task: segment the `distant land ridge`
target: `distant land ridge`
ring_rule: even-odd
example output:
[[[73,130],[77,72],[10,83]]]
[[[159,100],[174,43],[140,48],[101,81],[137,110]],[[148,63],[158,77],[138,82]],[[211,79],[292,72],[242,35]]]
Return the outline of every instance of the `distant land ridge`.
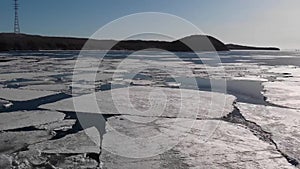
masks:
[[[275,47],[258,47],[248,46],[233,44],[226,44],[227,48],[230,50],[278,50],[276,51],[280,50],[279,48]]]
[[[147,41],[143,40],[127,40],[123,41],[107,40],[89,40],[86,38],[60,37],[54,37],[34,35],[21,34],[7,33],[0,33],[0,51],[5,51],[28,50],[34,51],[39,50],[81,50],[88,41],[89,45],[85,46],[85,49],[90,50],[131,50],[136,51],[145,49],[154,48],[170,51],[178,52],[201,51],[218,51],[241,50],[247,49],[250,50],[259,50],[255,47],[250,47],[235,45],[230,44],[226,45],[219,40],[211,36],[205,35],[194,35],[183,38],[172,42],[151,40]],[[277,48],[260,48],[258,49],[275,50],[280,50]]]

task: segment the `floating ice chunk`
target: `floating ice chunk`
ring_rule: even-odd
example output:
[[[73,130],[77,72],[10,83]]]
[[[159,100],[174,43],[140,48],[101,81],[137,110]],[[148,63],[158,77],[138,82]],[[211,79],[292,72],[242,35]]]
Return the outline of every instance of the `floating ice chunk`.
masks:
[[[152,86],[150,85],[154,84],[154,82],[149,80],[129,80],[132,82],[130,84],[137,86]]]
[[[65,116],[65,114],[59,112],[53,111],[41,111],[38,110],[34,111],[21,111],[5,113],[0,113],[0,131],[3,130],[8,130],[21,128],[33,126],[38,126],[40,125],[49,123],[63,120]]]
[[[36,128],[41,129],[47,130],[50,131],[59,131],[57,130],[65,131],[69,129],[72,129],[72,127],[76,122],[76,120],[72,119],[68,120],[66,120],[54,122],[49,124],[45,124],[37,126],[36,127]]]
[[[112,75],[110,74],[100,73],[96,74],[95,72],[90,72],[86,73],[85,72],[81,73],[78,73],[73,75],[67,76],[66,77],[66,78],[71,79],[75,82],[86,82],[84,81],[89,82],[100,81],[104,81],[108,80],[112,78]]]
[[[181,83],[171,82],[165,82],[165,85],[168,87],[175,88],[179,88],[181,85]]]
[[[31,85],[23,87],[21,87],[21,89],[36,90],[48,91],[52,91],[59,92],[68,90],[68,89],[67,85],[61,84],[51,84],[49,85]]]
[[[292,65],[288,66],[282,66],[274,67],[268,70],[269,73],[281,74],[282,77],[279,77],[281,81],[289,81],[300,82],[300,68],[296,66],[291,66]],[[277,76],[277,80],[279,80],[278,78]]]
[[[4,109],[5,108],[8,108],[12,106],[14,104],[10,102],[9,102],[5,104],[3,104]]]
[[[40,106],[40,108],[55,110],[93,113],[108,114],[127,114],[154,117],[166,117],[207,118],[214,118],[221,117],[229,113],[233,110],[233,105],[232,105],[236,98],[233,96],[219,93],[198,91],[194,90],[151,87],[134,86],[134,87],[114,89],[109,91],[97,92],[93,94],[85,95],[64,100]],[[76,105],[76,109],[74,108],[74,104]]]
[[[54,92],[48,91],[43,91],[25,90],[17,89],[1,88],[0,91],[0,98],[12,101],[26,101],[35,99],[39,98],[44,97],[55,94],[59,94]]]
[[[3,80],[9,81],[15,79],[21,79],[19,78],[26,79],[32,79],[42,77],[46,77],[57,74],[58,73],[52,72],[48,72],[42,71],[44,72],[33,72],[17,73],[4,73],[0,74],[0,79]]]
[[[50,139],[53,137],[48,131],[44,130],[41,130],[37,131],[28,131],[8,132],[0,132],[0,149],[1,153],[13,153],[22,149],[23,149],[29,145]]]
[[[118,69],[116,70],[104,70],[104,73],[123,73],[124,74],[129,72],[126,70],[122,70]]]
[[[256,76],[245,76],[243,77],[233,77],[230,79],[235,80],[245,80],[250,81],[248,80],[252,81],[256,81],[267,82],[268,80],[264,78]]]
[[[91,153],[95,153],[99,154],[100,152],[100,145],[95,141],[99,141],[100,137],[97,130],[93,128],[88,128],[88,129],[78,132],[80,133],[70,134],[60,139],[55,140],[51,140],[32,145],[28,147],[29,149],[38,150],[43,153],[52,154],[78,154]],[[93,132],[93,135],[99,140],[93,140],[89,137],[87,136],[85,132]]]
[[[199,77],[213,78],[215,79],[216,78],[221,79],[219,78],[234,79],[240,78],[251,79],[255,78],[260,79],[264,79],[260,77],[261,71],[260,66],[256,63],[219,63],[218,66],[212,66],[204,64],[190,64],[189,67],[193,70],[194,76]],[[186,75],[184,76],[188,76],[190,75]]]
[[[282,73],[290,73],[292,74],[297,72],[300,70],[296,67],[298,66],[294,66],[291,65],[287,66],[279,66],[273,67],[267,71],[269,72],[281,74]]]
[[[14,104],[10,102],[9,101],[3,100],[1,100],[0,98],[0,110],[3,109],[5,109],[10,107]]]

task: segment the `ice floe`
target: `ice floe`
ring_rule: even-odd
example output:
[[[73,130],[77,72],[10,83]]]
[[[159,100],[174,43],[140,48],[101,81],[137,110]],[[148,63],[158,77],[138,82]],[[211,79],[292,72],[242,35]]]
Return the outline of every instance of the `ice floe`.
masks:
[[[53,111],[48,111],[36,110],[34,111],[21,111],[5,113],[0,113],[0,131],[4,130],[8,130],[21,128],[33,126],[37,126],[54,122],[63,120],[65,116],[65,114],[59,112]]]
[[[245,118],[250,121],[254,122],[260,126],[261,126],[263,130],[272,134],[272,138],[282,152],[295,159],[299,162],[300,160],[299,156],[300,152],[300,127],[299,129],[300,123],[300,111],[298,110],[283,108],[269,106],[255,105],[243,103],[238,103],[237,106]]]
[[[0,91],[0,98],[5,99],[11,101],[26,101],[36,99],[43,97],[49,96],[51,95],[58,94],[57,92],[45,91],[26,90],[17,89],[1,88]]]
[[[199,120],[195,121],[193,126],[190,131],[186,133],[178,140],[177,136],[169,133],[174,133],[183,134],[182,131],[187,129],[180,125],[183,121],[187,122],[187,119],[167,119],[161,118],[149,125],[145,125],[128,121],[126,116],[110,118],[107,123],[115,130],[108,130],[104,136],[103,145],[103,151],[100,158],[103,163],[105,168],[117,168],[121,165],[123,169],[138,168],[142,166],[146,168],[165,168],[162,166],[168,166],[168,168],[271,168],[294,168],[276,149],[275,147],[257,138],[248,130],[240,126],[234,125],[226,122],[210,120]],[[178,142],[178,143],[169,149],[169,150],[155,156],[146,158],[134,158],[129,156],[139,151],[139,147],[142,149],[149,146],[149,151],[141,152],[140,157],[156,149],[158,151],[164,148],[162,145],[158,146],[153,146],[151,142],[137,140],[145,138],[151,140],[161,134],[167,137],[169,142]],[[213,133],[207,142],[202,142],[202,140],[208,133],[202,133],[203,128],[203,124],[215,126],[217,123],[219,126]],[[120,142],[113,140],[114,136],[122,138],[125,135],[136,140],[135,145],[132,145],[124,139]],[[123,156],[114,154],[119,151],[123,152]],[[115,152],[110,151],[112,147]],[[164,143],[164,140],[159,140]]]
[[[281,106],[289,107],[291,108],[300,109],[300,93],[297,91],[300,91],[300,83],[298,82],[280,82],[276,81],[278,82],[269,82],[263,83],[264,89],[264,95],[267,99],[266,100],[271,103]]]
[[[95,153],[99,154],[100,152],[100,147],[98,143],[96,143],[89,137],[85,134],[85,130],[74,134],[70,134],[60,139],[54,140],[44,141],[44,142],[32,145],[29,146],[28,149],[38,150],[43,153],[52,154],[74,154]],[[96,133],[95,137],[99,136],[100,135]],[[91,129],[85,129],[88,130],[93,130]],[[99,141],[99,138],[95,138],[98,139]]]
[[[210,118],[221,117],[231,112],[233,109],[232,105],[236,98],[233,96],[219,93],[198,91],[183,89],[177,89],[154,87],[141,87],[134,87],[115,89],[108,91],[97,92],[94,94],[90,94],[63,100],[53,103],[43,105],[39,108],[54,110],[80,112],[107,114],[125,114],[155,117],[161,116],[162,117]]]
[[[4,109],[9,108],[14,105],[13,104],[13,103],[10,102],[5,100],[0,99],[0,110]]]
[[[43,141],[47,141],[49,139],[53,137],[49,132],[44,130],[39,130],[41,131],[28,131],[8,132],[1,132],[0,135],[0,151],[3,153],[12,153],[16,151],[19,151],[27,147],[28,145],[36,143]]]
[[[47,91],[52,91],[59,92],[69,90],[69,87],[67,85],[61,84],[49,84],[47,85],[30,85],[23,87],[20,88],[23,89],[32,90]]]
[[[264,93],[263,93],[266,98],[267,101],[274,104],[287,107],[298,109],[300,109],[300,92],[299,94],[300,88],[300,68],[299,68],[295,66],[278,66],[280,67],[271,68],[268,72],[274,74],[272,75],[277,77],[272,81],[267,82],[263,83],[264,89]]]

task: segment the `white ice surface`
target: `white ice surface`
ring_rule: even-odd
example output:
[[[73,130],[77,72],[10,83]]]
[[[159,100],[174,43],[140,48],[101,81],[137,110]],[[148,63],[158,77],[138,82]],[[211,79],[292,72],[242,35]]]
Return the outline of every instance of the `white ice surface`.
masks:
[[[267,72],[271,73],[275,73],[277,78],[273,81],[271,81],[263,83],[264,90],[263,94],[267,99],[267,101],[274,104],[291,108],[300,109],[300,68],[293,66],[281,66],[273,68],[272,68]]]
[[[65,116],[65,114],[54,111],[43,111],[37,110],[35,111],[21,111],[5,113],[0,113],[0,130],[6,130],[22,128],[26,127],[35,126],[41,125],[63,120]]]
[[[35,99],[48,96],[50,95],[59,94],[54,92],[48,91],[41,91],[29,90],[13,89],[5,88],[1,88],[0,91],[0,98],[12,101],[26,101]]]
[[[168,168],[175,168],[184,164],[190,168],[245,168],[249,169],[254,168],[263,168],[267,169],[280,168],[292,169],[293,168],[280,153],[275,150],[275,147],[259,139],[248,130],[243,127],[225,122],[221,121],[207,120],[199,120],[195,121],[193,127],[187,132],[182,132],[187,130],[186,125],[194,121],[190,119],[169,119],[161,118],[149,124],[135,123],[128,121],[131,117],[123,116],[108,119],[109,128],[104,136],[103,145],[103,151],[100,158],[103,162],[104,166],[108,168],[117,168],[113,166],[121,166],[125,169],[140,167],[159,169],[164,164],[168,164]],[[137,158],[133,159],[127,158],[135,155],[144,156],[152,152],[163,152],[147,158]],[[214,126],[219,125],[217,129],[212,131],[208,130],[204,130],[203,126]],[[172,143],[177,143],[168,151],[165,150],[166,146],[174,145]],[[202,142],[209,134],[212,134],[206,142]],[[161,134],[167,138],[159,140]],[[116,153],[125,157],[117,156],[113,154]],[[131,138],[132,142],[126,136]]]
[[[300,123],[300,111],[298,110],[283,108],[273,107],[269,106],[255,105],[244,103],[238,103],[237,105],[244,117],[248,120],[254,122],[260,126],[261,126],[263,130],[272,134],[272,138],[278,146],[279,149],[284,153],[300,161],[300,156],[299,158],[300,150],[300,127],[299,129]]]
[[[198,91],[183,89],[177,89],[154,87],[144,87],[141,86],[137,87],[114,89],[110,91],[97,92],[94,94],[90,94],[72,98],[40,106],[40,108],[53,110],[70,111],[107,114],[126,114],[153,117],[164,116],[168,117],[205,118],[210,118],[221,117],[229,113],[233,110],[233,105],[232,105],[236,98],[233,96],[219,93]],[[75,103],[76,107],[73,107]]]

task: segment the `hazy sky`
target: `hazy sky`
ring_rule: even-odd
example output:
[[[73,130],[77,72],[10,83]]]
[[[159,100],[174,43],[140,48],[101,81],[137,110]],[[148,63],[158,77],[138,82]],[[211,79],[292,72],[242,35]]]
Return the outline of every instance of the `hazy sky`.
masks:
[[[186,19],[199,27],[204,33],[212,35],[227,43],[235,43],[266,46],[277,46],[283,48],[300,48],[300,9],[300,0],[196,0],[105,0],[20,0],[20,18],[21,32],[25,33],[62,36],[72,36],[89,37],[102,26],[120,17],[139,12],[163,12],[173,14]],[[12,32],[14,15],[13,16],[12,0],[0,0],[0,32]]]

